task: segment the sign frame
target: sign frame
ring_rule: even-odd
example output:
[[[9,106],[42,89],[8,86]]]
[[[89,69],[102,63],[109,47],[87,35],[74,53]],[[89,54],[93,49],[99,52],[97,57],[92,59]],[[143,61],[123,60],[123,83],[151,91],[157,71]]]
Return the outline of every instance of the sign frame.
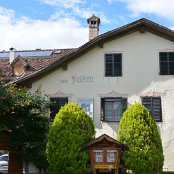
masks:
[[[78,98],[77,102],[80,107],[93,119],[93,118],[94,114],[93,116],[94,108],[94,99],[92,98]]]

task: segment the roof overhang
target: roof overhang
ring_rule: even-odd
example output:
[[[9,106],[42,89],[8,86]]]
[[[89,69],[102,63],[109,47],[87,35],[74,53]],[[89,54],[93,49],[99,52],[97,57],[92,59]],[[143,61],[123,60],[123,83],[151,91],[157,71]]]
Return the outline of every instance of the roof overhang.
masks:
[[[137,31],[143,33],[147,31],[153,34],[171,41],[173,42],[174,40],[174,31],[158,24],[147,19],[143,18],[141,19],[136,21],[119,28],[110,31],[100,35],[85,44],[80,47],[75,51],[62,57],[62,58],[50,65],[30,75],[17,80],[11,83],[24,84],[30,80],[33,80],[38,78],[51,71],[53,71],[57,68],[60,68],[68,64],[79,57],[83,55],[89,51],[97,47],[98,47],[102,48],[103,44],[112,40],[119,38]]]

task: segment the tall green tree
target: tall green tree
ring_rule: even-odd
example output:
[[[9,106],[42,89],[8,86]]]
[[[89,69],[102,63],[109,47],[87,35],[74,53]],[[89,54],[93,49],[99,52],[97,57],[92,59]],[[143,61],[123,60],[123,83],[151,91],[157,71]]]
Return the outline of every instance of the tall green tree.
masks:
[[[136,103],[132,105],[123,113],[122,119],[121,117],[118,133],[118,137],[117,137],[119,141],[128,145],[129,146],[129,150],[124,152],[122,158],[126,169],[130,170],[131,171],[135,174],[158,174],[162,172],[163,162],[164,161],[162,144],[160,136],[158,131],[157,126],[154,120],[151,116],[148,111],[144,106],[139,103]]]
[[[8,138],[10,142],[10,147],[14,152],[17,155],[25,161],[25,165],[26,169],[25,173],[28,173],[28,165],[29,161],[33,161],[38,167],[42,168],[46,168],[46,158],[44,158],[44,154],[46,146],[47,135],[49,126],[48,113],[49,101],[43,96],[41,94],[40,90],[33,92],[34,93],[28,92],[22,88],[18,88],[13,85],[12,86],[4,87],[2,84],[0,87],[0,119],[3,120],[0,124],[1,130],[4,129],[9,130],[9,136]]]
[[[76,174],[85,173],[86,169],[86,164],[88,161],[88,154],[84,151],[81,150],[83,145],[87,143],[93,139],[95,134],[94,125],[92,120],[77,104],[73,104],[69,103],[62,107],[59,112],[56,116],[53,123],[50,128],[49,133],[47,147],[47,157],[49,164],[50,168],[49,172],[51,173],[49,174]]]

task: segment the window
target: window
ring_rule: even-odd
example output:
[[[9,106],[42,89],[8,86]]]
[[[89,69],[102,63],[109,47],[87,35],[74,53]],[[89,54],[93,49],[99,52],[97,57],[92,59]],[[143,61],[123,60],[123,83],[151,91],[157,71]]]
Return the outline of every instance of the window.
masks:
[[[0,161],[8,161],[8,154],[4,154],[0,156]]]
[[[154,119],[156,121],[162,121],[162,117],[161,106],[161,97],[142,97],[142,104],[147,108],[151,115]]]
[[[161,52],[159,53],[160,63],[160,75],[174,75],[174,52]]]
[[[65,105],[67,102],[68,104],[68,98],[66,97],[62,97],[60,98],[50,98],[51,103],[50,108],[50,113],[51,111],[50,115],[50,119],[54,119],[55,115],[57,114],[61,107]]]
[[[103,150],[94,150],[95,156],[95,162],[98,163],[102,163],[103,161]]]
[[[122,76],[122,54],[120,53],[115,53],[113,54],[105,54],[105,76],[108,77]]]
[[[116,150],[107,150],[107,162],[108,162],[112,163],[116,161]]]
[[[14,75],[18,76],[22,75],[25,71],[26,67],[25,67],[21,65],[22,66],[14,66],[14,70],[12,71],[14,71]]]
[[[122,115],[122,114],[127,107],[127,98],[101,98],[101,120],[104,121],[120,121],[120,119]]]

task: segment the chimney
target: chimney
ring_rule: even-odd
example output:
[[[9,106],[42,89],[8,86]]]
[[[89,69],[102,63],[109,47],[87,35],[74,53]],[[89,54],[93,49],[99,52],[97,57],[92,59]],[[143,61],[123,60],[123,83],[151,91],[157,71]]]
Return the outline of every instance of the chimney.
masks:
[[[98,17],[94,15],[88,19],[87,20],[87,21],[89,25],[89,40],[91,40],[96,37],[97,37],[99,32],[100,18],[98,18]]]
[[[12,63],[15,58],[15,53],[16,49],[11,47],[9,50],[10,50],[9,53],[10,65]]]

